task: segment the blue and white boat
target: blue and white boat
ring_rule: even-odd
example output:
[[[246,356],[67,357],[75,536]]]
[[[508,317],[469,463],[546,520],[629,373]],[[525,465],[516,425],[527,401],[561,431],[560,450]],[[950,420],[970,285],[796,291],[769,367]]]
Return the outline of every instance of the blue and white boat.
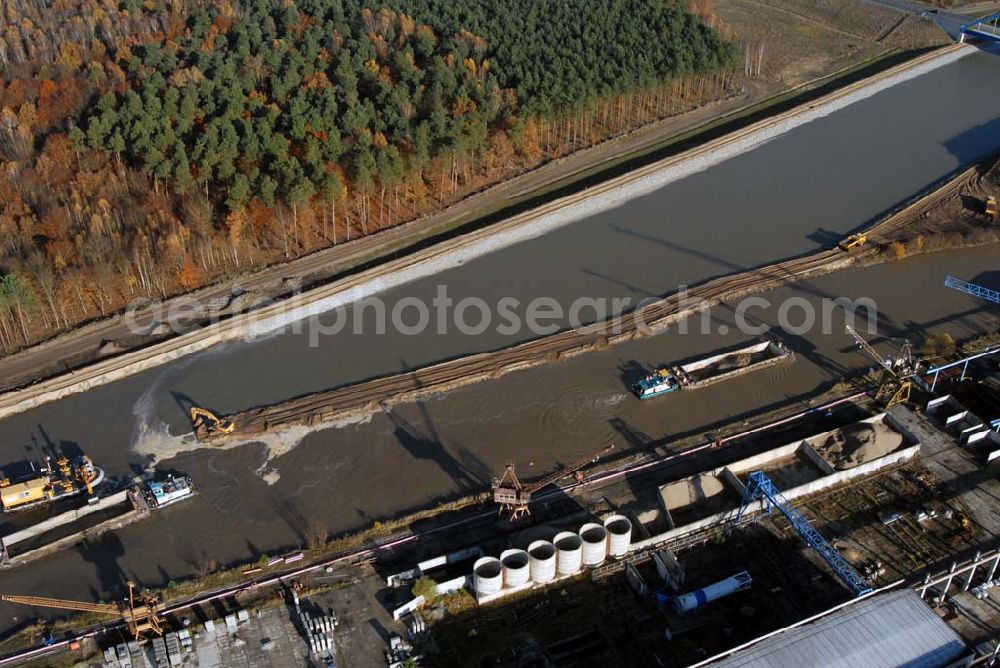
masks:
[[[670,370],[663,368],[656,371],[644,377],[635,383],[632,388],[635,393],[641,400],[645,400],[675,391],[680,389],[680,383]]]
[[[154,509],[160,509],[194,496],[196,492],[191,478],[184,476],[171,476],[162,481],[150,481],[144,484],[144,495],[150,507]]]

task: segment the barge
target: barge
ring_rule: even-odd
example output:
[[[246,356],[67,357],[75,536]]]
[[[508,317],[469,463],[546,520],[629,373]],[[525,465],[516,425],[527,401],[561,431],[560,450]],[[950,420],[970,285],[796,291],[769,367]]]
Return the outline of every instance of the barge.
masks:
[[[680,389],[697,389],[785,362],[794,361],[794,353],[781,342],[764,340],[737,349],[717,354],[690,362],[659,369],[639,380],[632,388],[636,395],[641,399],[648,399]]]
[[[119,530],[149,517],[150,513],[195,496],[197,491],[190,477],[170,475],[158,481],[150,479],[113,492],[102,498],[92,497],[86,504],[40,521],[0,538],[0,569],[24,565],[74,545],[85,540],[92,540],[109,531]]]

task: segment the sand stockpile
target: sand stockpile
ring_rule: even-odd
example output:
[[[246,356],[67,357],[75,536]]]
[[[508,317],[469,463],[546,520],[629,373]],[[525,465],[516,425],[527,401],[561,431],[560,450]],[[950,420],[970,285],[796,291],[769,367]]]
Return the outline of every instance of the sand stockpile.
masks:
[[[903,436],[882,422],[869,423],[861,422],[844,428],[833,433],[822,443],[815,448],[827,462],[836,469],[844,470],[886,455],[897,449],[903,442]]]
[[[661,492],[664,504],[668,509],[682,508],[720,494],[724,492],[724,486],[722,481],[714,476],[706,474],[702,474],[664,487]]]
[[[730,355],[727,355],[716,367],[716,371],[726,371],[741,368],[747,366],[753,362],[753,356],[747,352],[741,352]]]

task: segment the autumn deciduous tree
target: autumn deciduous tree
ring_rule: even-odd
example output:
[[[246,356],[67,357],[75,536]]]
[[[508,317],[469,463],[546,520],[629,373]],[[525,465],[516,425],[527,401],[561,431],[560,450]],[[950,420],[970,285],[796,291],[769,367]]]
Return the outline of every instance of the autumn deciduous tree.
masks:
[[[191,0],[180,3],[0,0],[0,281],[0,343],[7,351],[79,322],[115,311],[135,296],[156,297],[191,289],[248,264],[276,261],[375,232],[439,209],[491,183],[654,119],[681,112],[731,90],[737,51],[681,4],[653,0],[313,0],[296,3],[249,0],[240,4]],[[690,7],[703,16],[711,12],[711,0],[691,0]]]
[[[181,288],[187,291],[192,290],[199,286],[201,279],[201,269],[193,261],[187,260],[179,268],[177,272],[177,281]]]

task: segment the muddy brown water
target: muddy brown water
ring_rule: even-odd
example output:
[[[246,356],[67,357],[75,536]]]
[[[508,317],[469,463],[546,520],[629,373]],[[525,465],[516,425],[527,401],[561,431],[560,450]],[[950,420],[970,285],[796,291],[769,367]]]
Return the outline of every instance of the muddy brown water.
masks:
[[[702,432],[790,402],[867,363],[834,322],[830,333],[784,338],[799,360],[712,387],[639,403],[625,389],[639,368],[668,364],[748,342],[752,337],[735,331],[732,307],[719,307],[710,312],[710,334],[671,333],[461,390],[355,424],[263,445],[185,450],[188,427],[181,405],[188,399],[227,412],[528,338],[524,335],[353,334],[326,337],[313,349],[306,333],[279,335],[251,343],[227,346],[0,422],[0,464],[38,456],[45,448],[83,449],[113,476],[130,476],[159,455],[161,468],[192,474],[201,489],[199,497],[156,514],[146,522],[19,570],[0,574],[0,591],[92,599],[117,591],[128,578],[154,587],[187,576],[209,560],[224,563],[300,546],[316,533],[348,531],[382,518],[483,489],[509,460],[529,479],[613,441],[626,450]],[[455,299],[550,296],[564,304],[576,296],[641,298],[827,245],[955,169],[999,146],[1000,59],[981,52],[795,130],[753,151],[622,206],[386,295],[389,305],[405,296],[431,297],[443,283]],[[964,338],[996,325],[988,305],[942,287],[947,273],[998,286],[996,247],[942,254],[814,280],[767,295],[774,303],[791,296],[813,303],[825,296],[874,297],[881,308],[880,328],[895,335],[930,327]],[[0,629],[32,616],[30,610],[0,605]],[[755,318],[774,323],[778,306],[752,310]],[[31,514],[7,518],[7,528],[32,521]]]

